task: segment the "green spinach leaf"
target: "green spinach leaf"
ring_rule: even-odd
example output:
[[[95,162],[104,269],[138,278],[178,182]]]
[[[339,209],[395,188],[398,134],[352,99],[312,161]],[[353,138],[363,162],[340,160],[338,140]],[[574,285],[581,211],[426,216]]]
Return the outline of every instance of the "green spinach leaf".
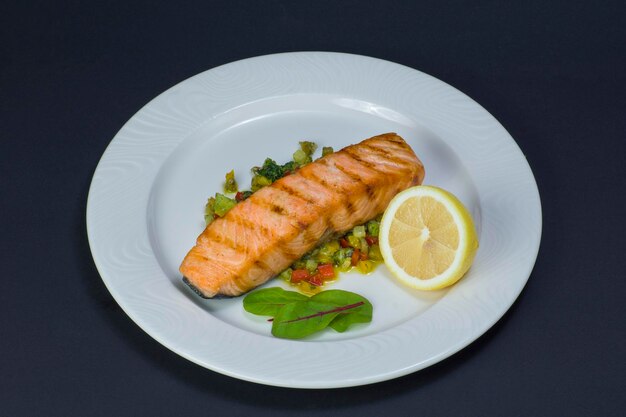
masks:
[[[351,324],[360,323],[367,323],[372,321],[373,306],[366,298],[351,292],[339,290],[327,290],[319,293],[311,297],[311,301],[316,301],[331,304],[338,306],[344,305],[354,305],[362,302],[362,305],[342,312],[333,319],[328,325],[338,332],[344,332]]]
[[[316,302],[309,300],[305,300],[285,305],[274,318],[272,328],[272,334],[277,337],[292,339],[298,339],[303,338],[326,328],[331,321],[339,314],[335,305]]]
[[[275,316],[284,305],[298,301],[308,300],[308,296],[292,291],[287,291],[278,287],[273,287],[256,291],[249,294],[244,298],[243,303],[244,309],[252,314],[268,316]]]

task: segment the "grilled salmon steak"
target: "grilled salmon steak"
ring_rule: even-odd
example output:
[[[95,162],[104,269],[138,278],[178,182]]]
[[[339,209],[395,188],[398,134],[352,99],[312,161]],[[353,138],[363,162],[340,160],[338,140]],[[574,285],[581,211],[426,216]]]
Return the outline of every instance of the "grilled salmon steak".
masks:
[[[240,295],[264,283],[281,272],[320,243],[336,234],[345,232],[357,225],[362,224],[383,212],[393,197],[402,190],[421,183],[424,177],[424,167],[408,144],[394,132],[370,138],[319,159],[259,190],[208,225],[198,238],[196,244],[187,254],[179,268],[184,280],[197,293],[205,298]]]

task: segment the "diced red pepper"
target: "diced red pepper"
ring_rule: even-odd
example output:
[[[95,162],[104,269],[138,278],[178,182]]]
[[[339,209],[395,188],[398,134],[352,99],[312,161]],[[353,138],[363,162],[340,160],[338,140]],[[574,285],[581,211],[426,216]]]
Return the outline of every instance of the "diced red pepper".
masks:
[[[319,264],[318,267],[319,274],[323,279],[327,279],[334,278],[335,276],[335,272],[332,264]]]
[[[339,241],[341,247],[344,248],[350,247],[350,243],[344,238],[341,238]]]
[[[378,243],[378,237],[372,236],[366,236],[365,239],[368,245],[370,246]]]
[[[322,286],[323,284],[323,278],[319,275],[321,274],[313,274],[315,275],[311,275],[307,280],[310,284],[317,286]]]
[[[308,270],[304,269],[297,269],[292,271],[291,280],[292,283],[297,283],[306,280],[310,277]]]
[[[236,201],[239,202],[243,201],[244,199],[243,193],[241,192],[237,192],[235,196]]]
[[[368,254],[364,252],[361,252],[360,255],[360,260],[367,260],[368,258]]]
[[[355,249],[351,257],[351,265],[355,267],[360,259],[361,253],[359,249]]]

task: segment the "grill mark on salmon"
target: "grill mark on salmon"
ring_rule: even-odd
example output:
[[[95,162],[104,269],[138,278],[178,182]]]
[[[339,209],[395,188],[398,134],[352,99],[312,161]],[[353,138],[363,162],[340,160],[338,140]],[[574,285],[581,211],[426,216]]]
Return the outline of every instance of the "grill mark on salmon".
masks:
[[[362,186],[367,194],[371,197],[371,194],[372,190],[370,185],[365,182],[361,176],[347,173],[346,171],[341,169],[339,165],[335,165],[335,168],[339,171],[340,171],[345,175],[351,178],[356,182],[362,185]]]
[[[368,144],[363,144],[364,148],[369,150],[377,154],[386,158],[389,158],[389,152],[384,149],[375,147]]]
[[[278,201],[272,200],[263,199],[263,200],[254,201],[264,208],[270,210],[275,213],[281,216],[284,216],[290,220],[295,224],[301,229],[305,228],[307,225],[302,223],[302,221],[297,217],[297,213],[292,212],[289,208],[284,206],[280,205]]]
[[[271,271],[271,267],[263,262],[262,260],[258,259],[254,261],[254,264],[258,267],[264,270]]]
[[[304,166],[293,173],[256,192],[246,200],[238,204],[223,217],[209,224],[184,259],[180,268],[186,282],[200,295],[206,298],[240,295],[261,284],[282,271],[297,259],[333,234],[341,233],[380,214],[395,194],[423,180],[424,172],[422,164],[404,140],[395,134],[384,134],[347,147]]]
[[[353,159],[360,164],[367,167],[372,170],[376,171],[380,174],[385,175],[385,173],[378,170],[376,166],[368,161],[364,161],[359,155],[356,155],[354,151],[350,148],[345,148],[347,149],[344,149],[346,155],[347,155]]]
[[[410,165],[412,163],[412,159],[406,151],[411,149],[406,143],[391,143],[387,142],[384,147],[382,143],[370,143],[366,145],[366,147],[376,149],[383,150],[387,155],[383,157],[383,161],[388,162],[384,159],[390,159],[396,162]],[[394,150],[391,157],[388,155]]]
[[[308,172],[303,172],[302,171],[301,176],[306,179],[317,183],[321,185],[326,188],[331,189],[326,181],[316,176],[314,172],[312,171],[306,171]]]
[[[269,229],[262,224],[256,223],[247,218],[243,217],[238,219],[242,226],[244,226],[252,230],[256,228],[260,229],[262,233],[263,234],[267,235],[269,233]]]
[[[281,184],[275,188],[282,194],[291,198],[295,198],[304,202],[313,209],[316,210],[320,207],[312,201],[314,200],[308,199],[304,199],[290,192],[292,189],[288,187],[283,184]],[[306,223],[299,221],[298,220],[297,224],[300,229],[303,230],[307,227]]]
[[[277,183],[274,183],[277,189],[283,191],[304,201],[311,204],[315,204],[315,201],[308,196],[304,194],[301,193],[300,190],[291,187],[287,184],[283,183]]]
[[[348,170],[340,165],[335,165],[335,167],[346,175],[353,179],[354,180],[363,183],[363,181],[360,176],[348,171]]]
[[[208,233],[207,236],[212,239],[217,243],[224,245],[224,246],[237,251],[245,250],[246,246],[235,241],[230,238],[230,237],[213,233]]]

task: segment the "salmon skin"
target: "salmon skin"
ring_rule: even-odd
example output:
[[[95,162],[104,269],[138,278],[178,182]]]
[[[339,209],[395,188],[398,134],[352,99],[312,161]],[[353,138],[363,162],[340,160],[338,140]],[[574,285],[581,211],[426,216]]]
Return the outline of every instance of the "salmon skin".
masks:
[[[205,298],[240,295],[264,283],[284,270],[310,250],[333,235],[345,232],[357,225],[362,224],[383,212],[393,197],[402,190],[422,183],[425,174],[423,165],[407,143],[395,133],[388,133],[370,138],[319,159],[259,190],[235,206],[224,217],[213,220],[198,237],[195,245],[187,254],[180,267],[183,279],[197,294]]]

